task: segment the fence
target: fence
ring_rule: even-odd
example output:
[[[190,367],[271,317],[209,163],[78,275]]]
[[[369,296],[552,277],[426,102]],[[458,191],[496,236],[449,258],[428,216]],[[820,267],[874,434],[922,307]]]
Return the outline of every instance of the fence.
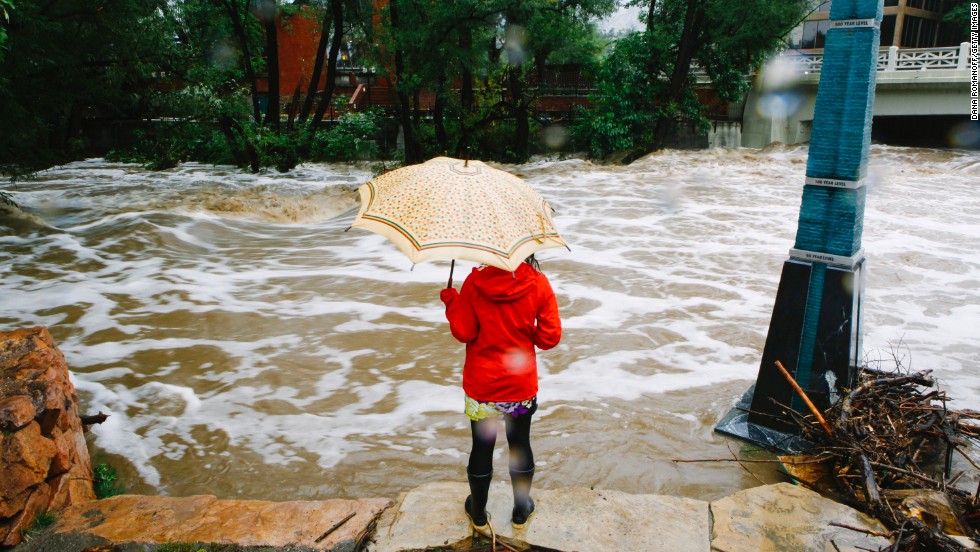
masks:
[[[940,69],[949,70],[966,70],[971,66],[970,44],[965,42],[958,46],[948,47],[903,49],[893,46],[879,52],[877,63],[877,71],[920,71]],[[823,54],[783,54],[782,58],[794,64],[801,73],[819,73],[823,62]]]

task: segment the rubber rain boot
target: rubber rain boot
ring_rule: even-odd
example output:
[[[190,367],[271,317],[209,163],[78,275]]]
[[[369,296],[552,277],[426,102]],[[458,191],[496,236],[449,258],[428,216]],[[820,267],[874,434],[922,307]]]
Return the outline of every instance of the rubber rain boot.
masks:
[[[531,470],[525,471],[510,470],[510,475],[512,483],[514,496],[514,506],[512,514],[512,524],[515,529],[521,529],[525,527],[534,511],[535,507],[533,500],[530,496],[530,491],[535,470],[532,466]]]
[[[464,505],[464,509],[474,529],[482,531],[487,531],[489,524],[489,517],[486,511],[486,507],[489,489],[492,478],[492,472],[484,475],[474,475],[467,472],[470,490],[470,494],[466,499]]]

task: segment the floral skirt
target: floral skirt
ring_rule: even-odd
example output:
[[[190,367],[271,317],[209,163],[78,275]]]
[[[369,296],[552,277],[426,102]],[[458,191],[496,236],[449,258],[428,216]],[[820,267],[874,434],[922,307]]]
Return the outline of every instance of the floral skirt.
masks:
[[[473,421],[477,421],[498,415],[502,413],[517,417],[523,414],[530,412],[535,405],[536,397],[522,401],[514,402],[491,402],[479,401],[467,395],[465,397],[465,413],[468,418]]]

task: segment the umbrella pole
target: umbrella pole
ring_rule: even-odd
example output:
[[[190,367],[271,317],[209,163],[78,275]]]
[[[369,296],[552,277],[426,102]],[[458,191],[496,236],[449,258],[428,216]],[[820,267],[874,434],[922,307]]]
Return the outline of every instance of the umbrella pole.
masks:
[[[453,258],[451,261],[451,267],[450,274],[447,286],[447,288],[452,288],[453,286],[453,274],[455,261]]]

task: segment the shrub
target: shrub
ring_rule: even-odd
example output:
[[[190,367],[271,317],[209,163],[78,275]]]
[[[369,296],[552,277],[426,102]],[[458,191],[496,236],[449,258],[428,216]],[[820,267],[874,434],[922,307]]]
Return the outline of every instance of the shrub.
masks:
[[[124,493],[124,488],[117,483],[117,474],[116,470],[107,464],[99,464],[94,469],[93,487],[95,494],[98,499],[102,499],[122,494]]]
[[[378,114],[372,110],[365,112],[349,112],[341,115],[332,127],[318,131],[311,140],[312,146],[310,154],[311,159],[317,161],[349,161],[376,157],[379,153],[376,138],[380,131],[378,123]]]

